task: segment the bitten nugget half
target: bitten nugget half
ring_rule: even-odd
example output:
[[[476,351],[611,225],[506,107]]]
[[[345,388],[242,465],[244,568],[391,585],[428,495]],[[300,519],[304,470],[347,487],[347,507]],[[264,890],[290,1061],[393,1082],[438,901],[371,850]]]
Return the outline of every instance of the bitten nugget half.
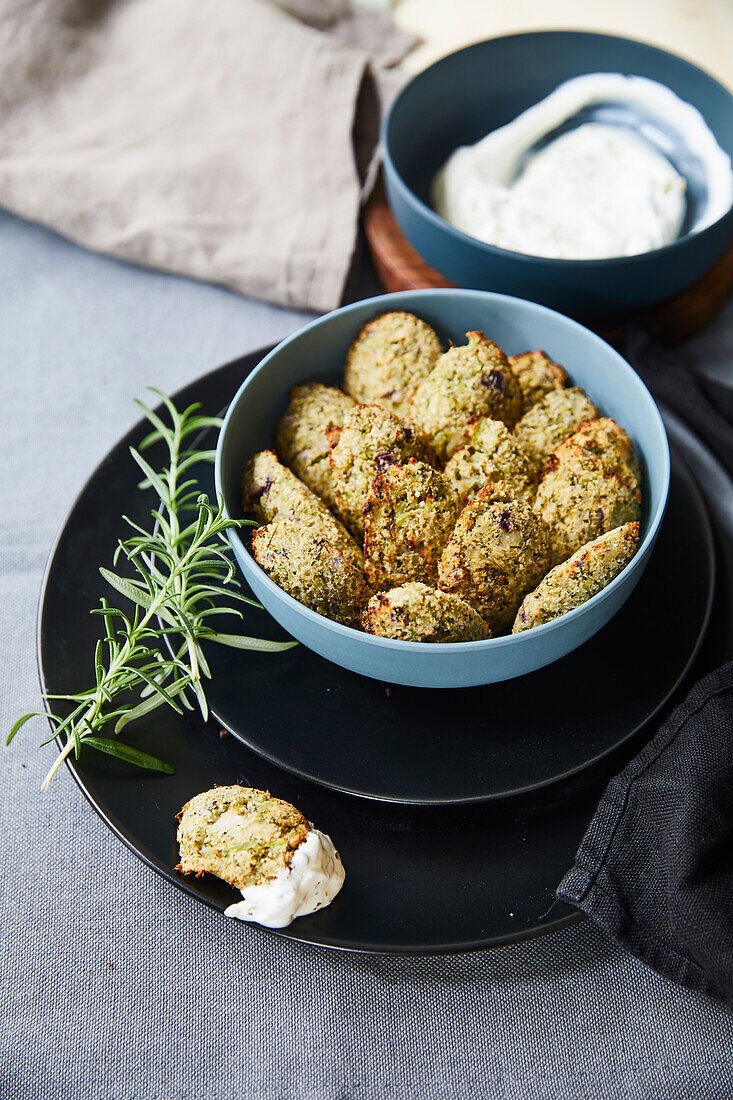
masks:
[[[484,486],[473,501],[462,511],[452,535],[442,554],[439,571],[439,586],[443,591],[459,596],[473,607],[496,634],[510,627],[525,594],[537,585],[550,566],[549,532],[527,503],[517,498],[509,486],[504,483],[490,484]]]
[[[518,496],[527,499],[530,504],[534,497],[536,486],[532,463],[502,421],[481,417],[466,431],[467,443],[453,454],[445,467],[444,475],[453,487],[462,507],[474,498],[487,481],[503,481],[510,485]]]
[[[253,556],[260,566],[277,585],[305,606],[333,620],[355,627],[359,627],[361,611],[372,594],[363,574],[348,561],[340,550],[326,538],[315,533],[312,527],[290,520],[281,519],[256,530],[252,538]]]
[[[356,401],[366,404],[375,403],[400,416],[406,415],[408,398],[415,387],[430,373],[443,350],[437,335],[427,323],[408,312],[394,311],[380,314],[363,326],[348,352],[345,367],[344,388]]]
[[[519,633],[555,619],[584,603],[603,589],[621,572],[634,556],[639,541],[639,522],[631,522],[614,529],[580,548],[571,557],[554,568],[546,575],[534,591],[526,596],[517,614],[512,633]]]
[[[601,418],[587,424],[558,447],[549,460],[534,503],[534,511],[551,527],[554,565],[562,562],[581,547],[607,532],[640,518],[641,496],[639,480],[639,468],[630,439],[625,431],[609,418]]]
[[[339,514],[355,536],[364,538],[364,508],[369,490],[377,473],[391,465],[404,464],[412,457],[436,466],[437,461],[428,441],[415,429],[405,425],[394,415],[380,406],[359,404],[354,406],[346,416],[339,438],[330,456],[336,504]]]
[[[488,628],[477,612],[461,599],[430,587],[420,582],[410,582],[403,585],[373,596],[362,614],[362,624],[366,632],[382,637],[417,642],[457,642],[481,640],[489,636]]]
[[[403,465],[388,467],[377,475],[368,494],[365,510],[365,534],[364,551],[366,576],[374,589],[387,589],[414,580],[436,583],[440,556],[457,518],[458,504],[448,483],[440,473],[424,463],[411,460]]]
[[[568,377],[563,368],[551,360],[544,351],[538,349],[509,357],[508,362],[519,383],[522,394],[524,413],[546,394],[567,385]]]
[[[598,417],[598,409],[581,388],[554,389],[540,398],[518,422],[514,430],[515,439],[532,461],[538,474],[542,472],[549,457],[563,441],[575,432],[584,421]]]
[[[309,824],[305,817],[291,804],[271,796],[268,792],[240,786],[220,786],[197,795],[185,804],[179,815],[177,835],[180,852],[180,862],[177,869],[184,873],[213,874],[240,890],[257,883],[275,878],[279,872],[288,868],[294,852],[305,839],[309,831]]]
[[[467,344],[454,347],[441,356],[432,372],[415,390],[410,400],[410,417],[431,440],[438,456],[445,461],[462,445],[464,429],[473,418],[483,416],[501,420],[511,428],[522,413],[522,397],[520,387],[503,351],[480,332],[468,332]]]
[[[276,449],[283,462],[315,493],[330,507],[334,507],[333,480],[329,458],[331,449],[346,415],[355,402],[339,389],[310,381],[291,390],[287,411],[278,421],[276,432]]]
[[[294,520],[310,528],[313,534],[328,540],[359,570],[363,570],[364,565],[362,552],[347,530],[331,513],[324,503],[286,467],[281,465],[273,451],[262,451],[255,455],[247,465],[242,484],[242,502],[245,513],[251,514],[265,523],[281,519]]]

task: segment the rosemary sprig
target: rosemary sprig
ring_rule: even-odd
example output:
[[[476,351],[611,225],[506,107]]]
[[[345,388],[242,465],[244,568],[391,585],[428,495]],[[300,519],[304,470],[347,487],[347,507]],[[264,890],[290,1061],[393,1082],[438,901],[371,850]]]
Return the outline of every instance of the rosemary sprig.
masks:
[[[190,446],[190,437],[222,423],[219,419],[200,415],[198,403],[179,413],[171,399],[154,389],[170,416],[169,425],[154,411],[136,401],[154,428],[137,449],[129,451],[145,476],[139,488],[155,490],[158,500],[151,512],[154,528],[149,531],[127,517],[123,517],[134,533],[118,543],[113,560],[114,569],[100,568],[101,577],[134,605],[130,614],[102,599],[92,613],[103,618],[104,636],[98,641],[94,655],[94,683],[82,692],[44,697],[68,702],[72,707],[66,716],[37,711],[25,714],[11,727],[6,744],[10,744],[19,729],[33,717],[46,714],[54,732],[44,745],[61,736],[66,742],[42,784],[45,790],[63,761],[73,752],[77,760],[84,747],[107,753],[140,767],[171,773],[171,766],[122,742],[116,737],[129,723],[165,703],[179,713],[194,706],[188,694],[194,696],[204,720],[209,716],[203,681],[211,675],[201,644],[206,641],[253,650],[275,652],[290,648],[297,642],[274,642],[236,634],[222,634],[208,623],[212,615],[233,614],[241,619],[242,611],[222,604],[222,599],[262,606],[233,589],[238,586],[225,537],[226,529],[250,522],[226,519],[221,502],[215,509],[186,472],[202,462],[212,462],[215,452]],[[141,453],[162,440],[168,448],[167,465],[157,472]],[[132,577],[116,571],[120,561],[128,563]],[[110,725],[114,736],[99,736]]]

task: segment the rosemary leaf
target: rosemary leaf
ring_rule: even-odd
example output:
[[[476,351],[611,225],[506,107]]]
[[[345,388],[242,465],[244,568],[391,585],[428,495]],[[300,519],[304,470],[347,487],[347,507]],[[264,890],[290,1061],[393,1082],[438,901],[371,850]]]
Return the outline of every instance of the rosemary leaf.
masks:
[[[42,716],[44,712],[36,711],[31,711],[18,718],[11,728],[6,739],[6,746],[10,745],[10,744],[17,733],[29,720],[37,716]]]
[[[86,737],[85,743],[95,749],[113,756],[142,768],[158,771],[168,774],[173,774],[173,768],[165,762],[151,755],[141,752],[122,742],[109,738]]]
[[[235,648],[261,651],[266,652],[281,652],[292,648],[299,643],[295,640],[279,642],[243,636],[212,633],[206,635],[207,640]]]

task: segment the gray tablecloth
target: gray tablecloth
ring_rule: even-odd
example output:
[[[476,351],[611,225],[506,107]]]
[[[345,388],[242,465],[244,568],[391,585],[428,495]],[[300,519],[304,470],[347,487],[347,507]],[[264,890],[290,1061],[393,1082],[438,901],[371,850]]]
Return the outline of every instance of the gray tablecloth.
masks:
[[[722,1007],[664,981],[583,924],[532,942],[471,956],[412,959],[339,955],[278,941],[247,925],[226,921],[167,886],[109,834],[64,770],[45,796],[37,790],[55,749],[36,750],[40,730],[26,729],[2,760],[2,925],[0,1099],[98,1100],[364,1100],[374,1098],[470,1097],[533,1100],[619,1097],[659,1100],[733,1095],[733,1017]],[[242,299],[227,292],[92,256],[39,228],[0,214],[0,367],[2,378],[0,565],[1,729],[36,703],[35,614],[42,569],[55,532],[89,471],[136,417],[132,401],[149,382],[171,391],[229,358],[280,337],[299,324],[301,316]],[[733,308],[712,333],[686,351],[719,377],[733,371]],[[717,488],[722,502],[730,489],[723,481]]]

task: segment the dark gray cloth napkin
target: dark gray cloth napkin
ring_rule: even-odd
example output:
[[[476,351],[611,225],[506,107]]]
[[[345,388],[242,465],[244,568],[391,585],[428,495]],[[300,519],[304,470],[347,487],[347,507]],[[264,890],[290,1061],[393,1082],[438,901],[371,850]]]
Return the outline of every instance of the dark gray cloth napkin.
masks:
[[[639,328],[631,328],[627,335],[626,357],[657,399],[672,409],[704,441],[733,477],[733,388],[692,372],[674,353],[662,347]]]
[[[607,787],[582,842],[574,865],[558,886],[557,897],[583,911],[604,932],[659,973],[688,987],[723,999],[733,1008],[733,661],[698,682],[645,748]],[[672,408],[709,446],[733,475],[733,390],[699,377],[642,333],[635,331],[630,332],[626,355],[657,398]]]

